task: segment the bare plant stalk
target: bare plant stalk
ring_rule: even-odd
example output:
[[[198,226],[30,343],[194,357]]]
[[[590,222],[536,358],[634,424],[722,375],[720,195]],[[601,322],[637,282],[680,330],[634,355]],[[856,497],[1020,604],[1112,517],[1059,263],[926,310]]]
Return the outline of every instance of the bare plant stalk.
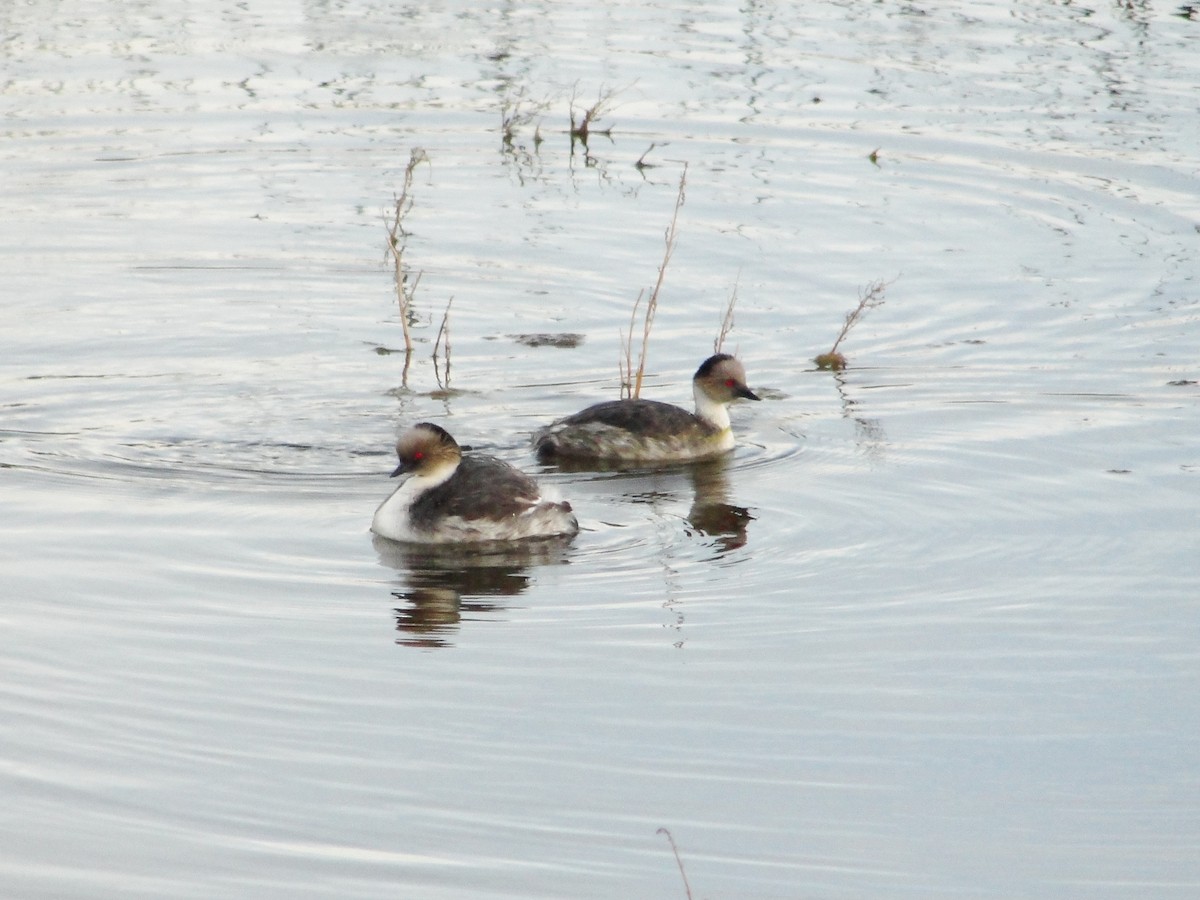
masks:
[[[402,218],[407,208],[404,203],[412,204],[402,196],[395,199],[393,216],[388,226],[388,248],[394,262],[394,282],[406,352],[412,354],[412,342],[409,327],[409,311],[411,303],[411,295],[407,283],[407,274],[404,264],[404,255],[407,232],[403,230]]]
[[[714,353],[720,353],[727,337],[734,325],[734,311],[738,294],[738,286],[736,280],[721,324],[719,333],[714,342]]]
[[[688,900],[692,900],[692,895],[682,860],[677,846],[670,831],[664,827],[659,827],[656,833],[665,835],[669,842],[676,860],[685,888],[685,893]]]
[[[621,380],[621,396],[623,400],[632,397],[632,383],[633,373],[631,344],[632,346],[632,336],[639,306],[644,295],[644,289],[639,292],[632,311],[629,330],[622,335],[623,360],[619,360],[619,365]]]
[[[448,389],[450,377],[450,358],[451,352],[449,322],[450,309],[453,301],[453,296],[448,301],[435,342],[433,350],[433,357],[435,375],[441,388]],[[443,384],[440,376],[438,363],[439,357],[439,349],[443,341],[443,336],[445,340],[445,365],[444,369],[445,383]]]
[[[885,299],[884,292],[889,283],[879,280],[871,283],[865,288],[860,291],[859,304],[850,312],[846,316],[844,324],[831,348],[830,353],[837,352],[838,346],[852,328],[868,309],[872,309],[882,305]]]
[[[428,157],[424,150],[415,147],[410,154],[410,159],[405,169],[403,184],[400,194],[394,198],[394,208],[390,219],[387,224],[388,234],[388,249],[393,259],[395,286],[405,344],[406,354],[412,354],[412,344],[409,324],[411,303],[421,276],[418,272],[410,288],[408,284],[409,272],[404,262],[404,254],[409,233],[404,227],[404,220],[413,205],[410,191],[416,167],[422,162],[428,162]]]
[[[657,279],[648,299],[644,317],[642,343],[639,355],[639,363],[633,383],[632,394],[633,399],[639,397],[644,375],[649,339],[658,302],[658,296],[664,280],[666,270],[675,249],[677,234],[677,222],[679,211],[685,201],[687,166],[686,162],[680,179],[676,201],[671,221],[665,233],[665,245],[663,261],[659,267]]]

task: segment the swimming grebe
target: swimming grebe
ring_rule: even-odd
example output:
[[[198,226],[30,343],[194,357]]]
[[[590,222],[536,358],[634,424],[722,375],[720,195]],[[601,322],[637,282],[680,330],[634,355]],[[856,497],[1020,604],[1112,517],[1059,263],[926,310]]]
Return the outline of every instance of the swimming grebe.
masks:
[[[394,541],[443,544],[488,541],[509,541],[535,537],[572,536],[578,531],[578,523],[569,503],[545,498],[532,478],[499,459],[481,454],[464,455],[454,438],[442,428],[430,423],[419,423],[404,433],[395,446],[400,463],[391,476],[407,474],[407,478],[375,511],[371,531]]]
[[[710,357],[702,363],[693,378],[695,413],[667,403],[641,399],[628,399],[598,403],[552,424],[534,434],[533,445],[541,461],[561,460],[627,462],[691,461],[711,457],[732,449],[735,443],[727,406],[736,398],[760,400],[746,385],[744,367],[736,358],[722,353]]]

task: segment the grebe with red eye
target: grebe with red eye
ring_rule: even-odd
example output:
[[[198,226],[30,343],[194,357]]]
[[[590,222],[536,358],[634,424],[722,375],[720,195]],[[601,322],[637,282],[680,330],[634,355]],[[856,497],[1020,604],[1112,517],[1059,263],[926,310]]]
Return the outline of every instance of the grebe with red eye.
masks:
[[[465,455],[450,433],[431,423],[419,423],[400,436],[396,446],[399,464],[391,476],[408,475],[402,483],[375,511],[371,531],[394,541],[437,544],[519,540],[540,537],[568,537],[578,532],[578,523],[569,503],[545,495],[533,479],[500,459],[480,454]]]
[[[627,399],[596,404],[541,429],[533,435],[533,447],[542,461],[609,462],[629,462],[636,463],[698,460],[718,455],[732,449],[735,443],[727,406],[736,399],[760,400],[747,386],[744,366],[733,356],[721,353],[710,357],[702,363],[693,378],[695,413],[667,403],[641,399]]]

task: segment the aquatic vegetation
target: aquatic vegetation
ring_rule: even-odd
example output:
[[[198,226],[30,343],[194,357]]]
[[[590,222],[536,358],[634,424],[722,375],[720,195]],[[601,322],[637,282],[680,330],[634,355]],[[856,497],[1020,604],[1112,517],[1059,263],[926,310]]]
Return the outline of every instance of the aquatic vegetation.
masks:
[[[451,352],[449,322],[450,309],[454,298],[452,296],[447,302],[440,327],[433,347],[432,356],[435,378],[441,391],[448,391],[450,386],[450,360]],[[439,350],[443,343],[444,338],[445,351],[444,366],[439,365]]]
[[[429,163],[429,157],[422,148],[413,148],[405,169],[402,187],[399,196],[394,196],[393,209],[387,224],[387,246],[393,262],[395,285],[406,351],[410,355],[412,351],[412,341],[410,332],[411,308],[422,273],[418,271],[414,277],[406,265],[404,257],[409,233],[404,226],[404,219],[412,209],[413,199],[410,194],[415,169],[423,162]]]
[[[717,337],[714,340],[714,353],[719,353],[723,351],[724,342],[734,325],[734,311],[738,294],[738,283],[736,280],[730,295]]]
[[[872,309],[882,305],[885,299],[884,292],[890,283],[879,280],[871,283],[861,290],[857,306],[846,315],[843,325],[830,350],[815,357],[814,361],[820,369],[839,371],[846,367],[847,361],[844,355],[839,352],[838,348],[853,326],[858,322],[868,309]]]
[[[569,106],[570,128],[569,132],[573,145],[576,140],[587,150],[589,136],[592,132],[594,123],[613,108],[613,98],[616,92],[602,87],[599,92],[595,104],[582,110],[579,120],[576,119],[576,93],[572,93]],[[612,129],[610,125],[607,129],[596,129],[596,133],[607,136],[611,135]]]
[[[501,108],[501,134],[505,148],[511,151],[515,145],[517,131],[537,121],[532,138],[535,148],[542,143],[540,117],[550,106],[550,100],[531,100],[522,89],[512,100],[505,100]]]
[[[430,164],[429,156],[422,148],[413,148],[404,171],[402,186],[399,194],[394,196],[392,210],[385,220],[387,231],[387,248],[393,264],[395,290],[404,340],[405,359],[401,379],[402,386],[407,387],[407,377],[412,358],[413,344],[411,329],[415,319],[413,305],[423,272],[413,273],[405,258],[409,233],[405,226],[405,219],[411,210],[414,202],[411,193],[415,170],[422,163]],[[453,296],[447,302],[432,351],[435,378],[442,393],[449,392],[450,362],[450,340],[449,317]],[[399,351],[377,347],[376,352],[384,355]],[[444,360],[440,355],[444,344]]]
[[[656,282],[650,293],[643,317],[641,346],[636,372],[632,367],[632,337],[638,311],[644,291],[639,292],[632,311],[629,331],[622,336],[624,353],[623,358],[620,362],[622,398],[638,398],[643,382],[648,344],[658,303],[658,298],[665,276],[666,269],[674,252],[677,235],[677,224],[679,212],[685,201],[687,166],[685,162],[680,178],[676,200],[671,220],[664,235],[665,243],[663,260],[659,267]]]

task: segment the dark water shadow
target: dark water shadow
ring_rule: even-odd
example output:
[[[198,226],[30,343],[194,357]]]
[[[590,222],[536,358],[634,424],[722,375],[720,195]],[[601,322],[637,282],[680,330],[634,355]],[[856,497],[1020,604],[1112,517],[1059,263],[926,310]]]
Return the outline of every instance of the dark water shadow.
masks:
[[[373,534],[373,543],[382,564],[403,573],[404,587],[391,592],[392,598],[401,604],[393,609],[399,645],[424,647],[444,647],[453,645],[451,638],[464,622],[496,615],[514,606],[505,600],[522,595],[532,583],[532,570],[538,566],[566,564],[571,537],[464,545],[423,545],[398,543]]]

